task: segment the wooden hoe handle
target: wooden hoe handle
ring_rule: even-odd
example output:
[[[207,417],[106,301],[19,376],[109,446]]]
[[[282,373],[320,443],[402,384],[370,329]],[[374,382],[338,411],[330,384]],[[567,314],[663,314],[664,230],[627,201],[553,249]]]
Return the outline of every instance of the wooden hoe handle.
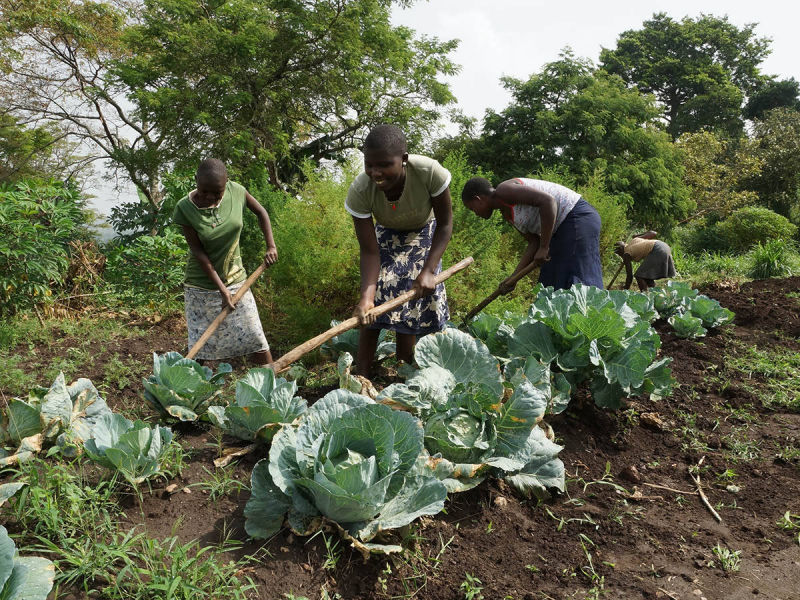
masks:
[[[489,304],[501,295],[499,287],[470,311],[464,318],[461,325],[462,329],[469,321]],[[518,273],[511,278],[511,282],[515,283],[531,272],[537,267],[542,264],[538,261],[532,261]]]
[[[232,311],[230,307],[226,306],[209,326],[189,351],[185,358],[193,359],[225,319]],[[235,305],[250,288],[255,281],[269,266],[265,263],[261,263],[246,280],[242,286],[240,287],[232,298],[232,303]]]
[[[296,347],[273,362],[272,367],[275,373],[283,372],[294,362],[302,356],[318,347],[328,340],[360,325],[358,317],[352,317]],[[419,297],[419,292],[415,290],[410,290],[397,297],[370,310],[368,314],[378,316],[391,311],[415,298]],[[437,285],[448,279],[452,275],[468,267],[473,261],[473,257],[467,257],[434,277]]]

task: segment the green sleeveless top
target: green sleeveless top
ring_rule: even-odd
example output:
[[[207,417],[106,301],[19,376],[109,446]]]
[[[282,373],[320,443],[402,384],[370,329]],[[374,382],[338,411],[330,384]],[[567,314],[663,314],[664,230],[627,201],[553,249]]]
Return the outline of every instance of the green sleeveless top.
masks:
[[[172,219],[177,224],[191,227],[196,231],[204,249],[218,275],[227,287],[244,281],[247,276],[242,263],[239,244],[243,223],[243,211],[246,204],[246,190],[242,185],[229,181],[226,185],[225,193],[216,207],[198,208],[187,195],[177,203]],[[214,290],[218,288],[203,271],[197,258],[190,253],[185,272],[185,285]]]

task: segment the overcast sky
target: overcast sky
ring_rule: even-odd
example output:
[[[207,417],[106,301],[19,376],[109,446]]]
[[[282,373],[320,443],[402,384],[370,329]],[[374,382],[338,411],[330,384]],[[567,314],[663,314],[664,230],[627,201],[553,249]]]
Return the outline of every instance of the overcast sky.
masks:
[[[800,15],[800,3],[772,0],[751,1],[723,0],[607,0],[603,2],[581,0],[545,2],[533,0],[421,0],[408,9],[395,9],[392,22],[408,26],[422,34],[446,40],[457,38],[460,44],[452,59],[462,67],[460,73],[448,80],[461,108],[467,115],[482,118],[486,109],[503,110],[510,98],[500,83],[500,76],[507,75],[523,79],[540,70],[545,63],[556,60],[561,49],[569,45],[577,55],[597,61],[602,47],[614,47],[619,34],[625,30],[640,28],[644,20],[661,11],[678,20],[686,16],[696,17],[703,13],[719,16],[727,15],[732,23],[740,27],[748,23],[757,23],[756,35],[772,38],[772,53],[761,66],[764,73],[800,79],[800,37],[797,32]],[[119,193],[106,183],[99,182],[89,191],[97,195],[94,204],[104,213],[117,202],[136,199],[132,184],[126,184]]]
[[[613,48],[620,33],[630,29],[637,29],[656,12],[664,12],[678,21],[686,16],[697,17],[702,13],[727,17],[736,27],[755,22],[757,36],[772,38],[772,54],[761,64],[764,73],[800,79],[800,37],[797,32],[800,15],[800,3],[769,0],[754,1],[730,0],[608,0],[604,2],[581,0],[545,2],[538,0],[421,0],[408,9],[395,9],[392,20],[395,24],[409,26],[420,34],[462,40],[453,58],[461,67],[460,73],[448,79],[459,106],[467,115],[482,118],[487,107],[500,111],[511,99],[500,83],[500,77],[506,75],[523,79],[540,70],[544,64],[557,59],[561,49],[569,45],[577,55],[597,62],[602,47]]]

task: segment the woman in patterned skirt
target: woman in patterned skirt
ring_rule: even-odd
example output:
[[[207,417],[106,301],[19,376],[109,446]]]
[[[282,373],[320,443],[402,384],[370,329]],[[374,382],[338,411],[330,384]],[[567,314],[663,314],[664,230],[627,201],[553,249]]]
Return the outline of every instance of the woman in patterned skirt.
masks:
[[[405,136],[397,126],[381,125],[374,128],[366,138],[363,146],[364,170],[350,186],[345,204],[354,221],[356,235],[360,246],[361,296],[354,313],[361,321],[357,366],[358,374],[368,377],[376,348],[380,329],[395,330],[397,338],[397,359],[412,362],[414,347],[418,336],[442,330],[449,317],[445,288],[443,284],[435,285],[434,277],[441,271],[441,258],[452,235],[452,209],[449,189],[450,173],[436,161],[424,156],[408,154]],[[369,310],[412,288],[422,291],[421,297],[377,318],[368,314]]]
[[[495,190],[487,179],[476,177],[466,183],[462,193],[462,201],[467,208],[482,218],[489,219],[495,210],[500,210],[506,220],[510,222],[528,242],[527,246],[514,272],[498,286],[501,293],[509,293],[515,286],[511,279],[533,261],[541,265],[539,281],[543,286],[551,286],[555,289],[566,289],[577,283],[603,288],[602,269],[599,251],[601,220],[597,211],[576,192],[562,185],[538,179],[516,178],[501,182]]]
[[[191,252],[187,263],[184,287],[189,348],[190,349],[226,305],[233,310],[197,354],[197,360],[220,360],[248,354],[254,363],[261,365],[271,364],[272,358],[252,293],[248,290],[234,307],[232,297],[247,278],[241,259],[239,244],[245,206],[257,216],[267,247],[264,261],[268,264],[277,262],[277,252],[273,238],[269,216],[263,206],[239,184],[228,180],[225,164],[216,159],[208,159],[201,162],[195,175],[196,189],[179,201],[173,214],[173,220],[181,226]]]

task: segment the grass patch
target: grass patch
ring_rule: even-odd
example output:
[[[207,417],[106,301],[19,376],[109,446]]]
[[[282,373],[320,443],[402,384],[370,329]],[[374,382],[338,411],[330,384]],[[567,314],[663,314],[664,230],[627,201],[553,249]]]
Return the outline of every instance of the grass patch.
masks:
[[[745,378],[753,382],[748,386],[750,391],[760,398],[764,407],[776,410],[781,409],[800,413],[800,352],[794,352],[786,349],[774,348],[763,350],[753,346],[740,346],[734,355],[726,357],[726,368],[744,374]]]

